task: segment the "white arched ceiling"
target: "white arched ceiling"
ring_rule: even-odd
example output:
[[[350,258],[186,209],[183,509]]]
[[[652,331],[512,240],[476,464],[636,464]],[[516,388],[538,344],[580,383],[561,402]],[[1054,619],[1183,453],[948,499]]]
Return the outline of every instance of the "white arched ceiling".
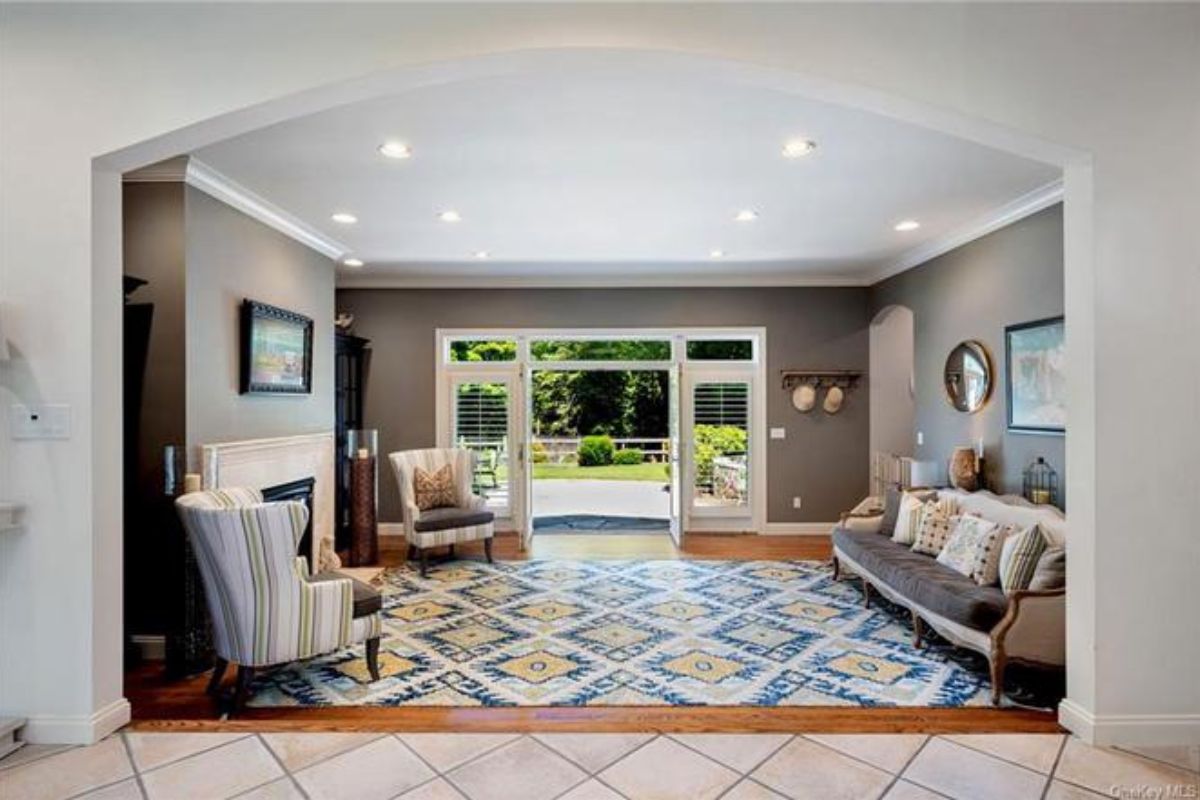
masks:
[[[356,282],[495,281],[575,277],[639,282],[648,276],[753,282],[863,283],[897,259],[1059,179],[1053,166],[895,118],[746,81],[687,63],[596,56],[587,62],[444,82],[341,105],[202,147],[193,154],[201,163],[341,244],[368,266],[345,274]],[[806,157],[785,159],[780,150],[793,137],[814,140],[818,148]],[[410,159],[384,159],[376,149],[385,140],[400,140],[413,148]],[[359,223],[342,227],[329,218],[337,210],[353,211]],[[758,211],[758,220],[741,224],[732,218],[741,208]],[[463,221],[448,225],[436,216],[444,209],[458,210]],[[916,231],[896,232],[893,225],[908,218],[921,221]]]

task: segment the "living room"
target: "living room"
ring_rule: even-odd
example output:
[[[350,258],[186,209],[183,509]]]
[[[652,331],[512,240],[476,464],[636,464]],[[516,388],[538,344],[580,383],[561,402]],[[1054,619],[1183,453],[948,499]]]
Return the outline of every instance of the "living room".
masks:
[[[1074,554],[1094,564],[1096,526],[1096,395],[1071,388],[1098,375],[1078,360],[1076,319],[1091,338],[1096,311],[1077,304],[1080,217],[1093,209],[1070,159],[1037,139],[806,80],[713,60],[586,51],[382,73],[341,90],[165,136],[121,162],[120,263],[125,282],[124,395],[125,471],[117,610],[124,669],[96,671],[132,702],[133,728],[122,734],[139,792],[162,793],[192,759],[217,758],[236,731],[316,726],[334,737],[366,729],[400,735],[314,743],[335,765],[395,746],[432,772],[416,784],[379,772],[387,793],[434,787],[487,797],[473,773],[515,754],[566,760],[559,793],[592,784],[631,798],[658,793],[644,759],[701,756],[712,780],[694,793],[764,790],[797,797],[818,789],[789,777],[809,763],[876,770],[849,792],[879,796],[898,787],[976,797],[947,763],[981,756],[1012,795],[1104,789],[1105,769],[1186,783],[1195,753],[1186,732],[1103,733],[1085,701],[1096,667],[1078,644],[1100,601]],[[261,506],[263,528],[297,537],[269,574],[348,605],[339,635],[313,615],[312,641],[263,640],[269,657],[231,644],[265,635],[214,576],[254,573],[205,549],[221,510],[210,503]],[[8,414],[38,440],[59,396],[29,380],[30,322],[14,299],[0,309],[8,349],[3,384],[16,397]],[[101,738],[45,720],[4,691],[5,711],[27,719],[0,778],[26,788],[55,768],[40,743]],[[323,761],[289,761],[281,733],[252,740],[284,770],[236,791],[276,783],[321,795]],[[517,735],[442,763],[419,732]],[[180,724],[208,737],[157,763],[141,749]],[[629,400],[604,419],[580,410],[589,381]],[[570,736],[614,731],[612,760],[570,752]],[[16,479],[12,529],[37,529],[36,495]],[[831,732],[860,735],[900,730],[888,761]],[[25,531],[4,538],[14,565],[34,545]],[[6,573],[0,584],[21,609],[20,575]],[[695,730],[762,739],[687,739]],[[1125,749],[1088,749],[1062,731]],[[1072,559],[1065,559],[1069,494]],[[742,743],[762,758],[736,761]]]

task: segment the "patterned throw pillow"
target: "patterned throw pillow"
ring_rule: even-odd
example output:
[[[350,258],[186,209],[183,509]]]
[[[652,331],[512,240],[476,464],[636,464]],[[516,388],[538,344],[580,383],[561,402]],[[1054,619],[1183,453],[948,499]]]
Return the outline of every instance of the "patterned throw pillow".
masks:
[[[435,472],[431,473],[419,467],[414,468],[413,484],[416,504],[419,510],[424,511],[438,508],[453,507],[457,505],[457,499],[452,465],[446,464]]]
[[[1033,525],[1007,538],[1002,545],[999,566],[999,575],[1000,585],[1005,594],[1028,588],[1035,572],[1039,560],[1047,547],[1047,541],[1039,526]]]
[[[951,498],[927,502],[923,509],[917,534],[911,549],[915,552],[935,556],[939,555],[947,540],[952,529],[951,521],[956,505]]]
[[[919,528],[924,507],[923,501],[915,495],[908,493],[904,493],[901,500],[894,530],[891,537],[893,541],[903,545],[911,546],[915,540]]]
[[[972,579],[982,586],[995,581],[999,557],[998,536],[1001,529],[997,524],[975,516],[965,515],[952,518],[953,528],[944,547],[937,557],[937,561]]]

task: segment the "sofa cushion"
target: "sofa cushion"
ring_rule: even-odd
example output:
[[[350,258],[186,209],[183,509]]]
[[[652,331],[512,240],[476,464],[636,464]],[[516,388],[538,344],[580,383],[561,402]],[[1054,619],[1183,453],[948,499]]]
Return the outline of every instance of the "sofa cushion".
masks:
[[[1056,547],[1049,547],[1040,557],[1028,588],[1034,591],[1047,591],[1065,588],[1066,578],[1066,556],[1064,548]]]
[[[317,583],[339,580],[348,580],[352,583],[353,595],[353,617],[358,618],[368,616],[382,610],[382,592],[371,586],[341,573],[332,571],[319,573],[308,578],[309,582]]]
[[[976,630],[989,631],[1001,620],[1007,608],[1007,598],[997,586],[978,586],[970,577],[963,576],[926,555],[915,553],[907,547],[875,534],[835,529],[832,540],[836,549],[860,565],[901,596],[937,615]]]
[[[414,524],[414,531],[423,533],[476,526],[494,522],[494,515],[491,511],[459,508],[455,508],[439,508],[421,512],[419,517]]]

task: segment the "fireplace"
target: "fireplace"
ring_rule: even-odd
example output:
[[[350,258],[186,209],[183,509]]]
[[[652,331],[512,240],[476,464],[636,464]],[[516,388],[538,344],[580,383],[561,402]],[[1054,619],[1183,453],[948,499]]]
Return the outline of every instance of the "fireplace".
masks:
[[[264,501],[269,502],[298,501],[304,503],[309,512],[306,526],[297,548],[297,554],[304,556],[308,563],[310,574],[317,571],[314,567],[312,557],[313,501],[315,478],[309,477],[263,488],[262,493]]]

